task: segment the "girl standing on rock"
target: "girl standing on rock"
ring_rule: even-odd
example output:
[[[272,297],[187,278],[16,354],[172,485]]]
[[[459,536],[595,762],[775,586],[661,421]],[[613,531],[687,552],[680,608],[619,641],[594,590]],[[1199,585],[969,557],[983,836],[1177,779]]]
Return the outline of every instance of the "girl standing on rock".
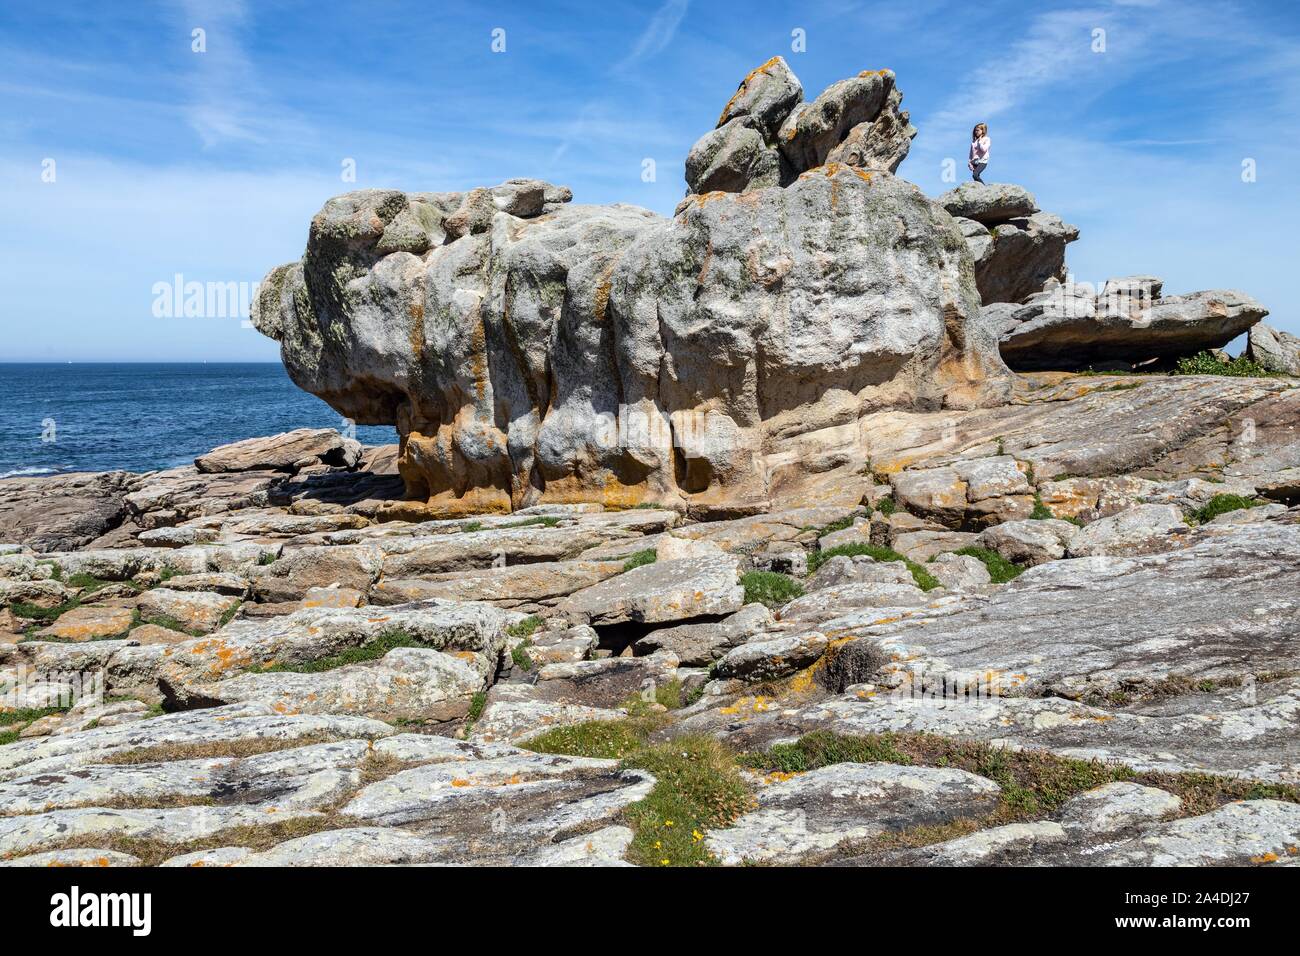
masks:
[[[975,126],[972,132],[972,138],[967,167],[971,170],[973,181],[983,183],[981,176],[988,162],[991,143],[988,133],[986,124],[980,123]]]

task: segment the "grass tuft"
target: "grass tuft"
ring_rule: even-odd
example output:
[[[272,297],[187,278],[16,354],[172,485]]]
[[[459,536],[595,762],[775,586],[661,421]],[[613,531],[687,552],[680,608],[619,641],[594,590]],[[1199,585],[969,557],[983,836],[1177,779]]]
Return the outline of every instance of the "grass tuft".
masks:
[[[544,623],[543,618],[537,615],[530,615],[522,620],[510,625],[506,629],[506,634],[512,637],[530,637]]]
[[[336,654],[301,663],[284,664],[278,663],[265,666],[248,668],[249,673],[318,673],[333,670],[347,665],[380,659],[392,649],[400,647],[428,647],[426,643],[399,628],[394,628],[382,633],[369,642]]]
[[[623,565],[623,572],[631,571],[635,568],[655,563],[657,559],[657,553],[655,549],[651,548],[638,551],[626,558]]]
[[[996,552],[985,548],[974,546],[968,546],[955,552],[956,554],[974,557],[984,563],[990,574],[992,583],[1001,584],[1013,580],[1027,569],[1023,566],[1009,561]]]
[[[1194,512],[1193,516],[1198,524],[1204,524],[1216,517],[1223,514],[1255,507],[1263,503],[1259,501],[1235,494],[1215,494],[1206,505]]]
[[[744,589],[744,602],[748,604],[758,602],[770,608],[778,608],[804,594],[804,588],[800,583],[786,575],[777,572],[759,571],[753,571],[742,574],[740,581]]]

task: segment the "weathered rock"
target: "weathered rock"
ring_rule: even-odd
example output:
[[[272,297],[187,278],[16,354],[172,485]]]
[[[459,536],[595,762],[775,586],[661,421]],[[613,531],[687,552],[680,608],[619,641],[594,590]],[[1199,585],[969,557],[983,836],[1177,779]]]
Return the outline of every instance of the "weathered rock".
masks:
[[[1040,211],[1034,196],[1022,187],[1015,184],[966,182],[937,198],[935,202],[953,216],[975,221],[984,225],[994,225],[1014,219],[1028,217]]]
[[[380,252],[359,209],[371,210],[378,224],[412,199],[401,193],[334,201],[315,220],[305,263],[273,271],[260,293],[254,322],[281,341],[283,358],[296,381],[358,422],[394,422],[405,439],[401,470],[412,498],[428,499],[429,516],[583,500],[623,505],[684,500],[693,508],[759,509],[787,459],[800,474],[804,460],[784,449],[800,432],[850,420],[867,407],[907,405],[978,405],[1000,400],[1010,386],[992,338],[977,322],[978,304],[962,241],[948,218],[915,189],[890,175],[833,164],[747,198],[713,193],[694,199],[671,221],[626,207],[565,207],[538,219],[517,221],[496,210],[502,228],[462,236],[422,254]],[[801,124],[793,141],[816,151],[841,124],[824,117]],[[905,302],[908,321],[867,322],[865,317],[893,313]],[[873,88],[887,81],[875,75],[853,81]],[[321,338],[323,323],[349,331]],[[570,304],[562,314],[548,304],[561,299]]]
[[[731,650],[717,662],[713,674],[720,679],[738,679],[750,682],[757,682],[787,676],[811,664],[821,657],[830,641],[825,634],[815,631],[801,633],[762,640],[753,640]]]
[[[994,551],[1009,561],[1032,566],[1063,558],[1068,547],[1080,528],[1070,522],[1056,519],[1039,520],[1015,520],[996,525],[981,532],[977,542],[978,546]]]
[[[967,836],[921,848],[910,855],[909,862],[935,866],[986,865],[1008,850],[1037,850],[1064,842],[1067,837],[1065,829],[1058,823],[1049,820],[1025,823],[1014,823],[979,831]]]
[[[1150,504],[1136,506],[1112,516],[1100,519],[1074,531],[1068,539],[1068,551],[1071,557],[1088,557],[1101,555],[1130,556],[1160,552],[1179,546],[1183,535],[1190,530],[1179,508],[1169,505]]]
[[[337,546],[311,546],[297,549],[273,562],[250,570],[249,577],[252,592],[261,600],[277,602],[301,600],[312,588],[343,587],[366,593],[380,572],[383,561],[383,551],[367,545],[342,545]]]
[[[137,608],[142,618],[147,622],[160,618],[176,622],[183,629],[192,633],[209,633],[225,623],[242,602],[239,597],[203,591],[183,591],[162,587],[152,589],[142,594],[137,603]]]
[[[496,664],[495,657],[471,652],[448,653],[422,648],[396,648],[374,663],[348,665],[321,673],[258,673],[241,675],[211,684],[202,684],[178,690],[184,699],[224,704],[248,701],[264,701],[284,713],[349,714],[393,721],[420,721],[443,722],[466,716],[474,694],[484,690]]]
[[[942,587],[951,590],[969,590],[982,588],[990,584],[991,576],[986,565],[976,557],[960,554],[940,553],[927,566],[926,570],[937,579]]]
[[[75,596],[75,592],[55,580],[14,580],[0,579],[0,606],[9,606],[15,604],[27,604],[46,609],[54,608],[68,601]]]
[[[907,113],[898,110],[903,95],[896,89],[892,71],[869,71],[831,85],[811,103],[802,103],[802,86],[781,57],[774,57],[750,73],[722,112],[716,129],[704,135],[692,148],[686,160],[686,178],[690,195],[716,191],[737,192],[788,184],[801,173],[829,162],[858,168],[894,172],[905,157],[917,130],[909,125]]]
[[[907,581],[898,583],[855,582],[823,587],[790,601],[780,609],[779,615],[782,623],[797,622],[802,626],[814,626],[859,608],[892,608],[917,606],[927,602],[927,594],[914,584],[911,574],[907,571]],[[906,567],[896,562],[890,562],[906,571]]]
[[[23,856],[10,860],[0,860],[0,867],[132,867],[141,865],[140,859],[132,855],[105,849],[88,848],[57,850]]]
[[[744,590],[738,582],[738,561],[728,554],[698,558],[688,558],[644,565],[575,593],[560,604],[560,611],[574,620],[597,626],[624,622],[657,623],[735,613],[744,603]]]
[[[926,563],[932,558],[944,552],[952,552],[973,546],[976,542],[978,535],[972,532],[936,531],[917,531],[899,535],[893,539],[893,548],[907,558],[918,563]]]
[[[493,602],[533,602],[558,599],[623,572],[622,561],[552,561],[478,570],[434,573],[418,579],[387,578],[375,587],[370,597],[371,603],[378,605],[402,603],[434,597],[450,600],[471,600]]]
[[[60,772],[99,763],[112,754],[157,747],[216,746],[236,742],[263,741],[314,743],[321,740],[373,739],[393,734],[393,727],[378,721],[345,716],[279,714],[266,704],[246,704],[165,715],[124,725],[91,728],[75,734],[45,737],[11,743],[0,750],[0,781],[52,772]]]
[[[119,472],[7,478],[0,482],[0,524],[6,541],[26,545],[40,552],[52,552],[84,547],[121,524],[128,512],[124,501],[127,473]]]
[[[1289,636],[1295,609],[1291,581],[1300,574],[1300,525],[1265,522],[1219,529],[1176,551],[1136,558],[1097,557],[1048,563],[1031,569],[985,599],[970,598],[880,625],[870,611],[844,616],[819,626],[840,636],[862,635],[837,650],[850,661],[859,641],[863,655],[876,662],[878,683],[960,695],[966,687],[983,694],[1055,694],[1074,698],[1150,692],[1173,680],[1238,681],[1259,674],[1290,671],[1297,663]],[[1141,614],[1141,640],[1134,640],[1133,614]],[[1223,586],[1224,568],[1231,569],[1232,588]],[[1070,621],[1067,632],[1050,622]]]
[[[877,561],[865,555],[848,556],[835,555],[825,562],[806,582],[805,591],[812,592],[841,585],[878,583],[910,586],[915,584],[914,578],[905,564],[897,561]]]
[[[959,770],[892,765],[842,763],[814,770],[762,788],[758,794],[758,808],[726,828],[709,832],[704,844],[723,864],[736,865],[748,862],[795,863],[818,854],[825,854],[846,843],[924,825],[933,825],[987,813],[996,803],[1000,788],[993,781]]]
[[[66,611],[52,624],[38,632],[40,638],[74,641],[86,641],[124,636],[132,626],[134,619],[131,609],[123,607],[113,607],[98,605],[85,605]]]
[[[545,692],[532,685],[497,683],[488,693],[486,705],[480,719],[473,724],[473,740],[488,743],[505,743],[525,739],[554,728],[601,720],[618,720],[627,715],[621,710],[588,706],[547,697]]]
[[[297,429],[282,434],[261,438],[248,439],[219,447],[195,459],[195,465],[199,471],[204,473],[248,471],[262,469],[285,471],[295,471],[308,465],[323,464],[352,467],[361,459],[361,445],[332,429]]]
[[[1018,324],[1001,338],[1001,352],[1008,364],[1017,369],[1073,369],[1103,362],[1142,363],[1157,359],[1172,359],[1209,349],[1221,348],[1267,315],[1268,311],[1251,297],[1235,290],[1213,290],[1178,296],[1167,296],[1149,303],[1139,298],[1131,304],[1132,311],[1100,312],[1096,314],[1073,314],[1075,310],[1050,310]]]
[[[705,668],[732,648],[745,643],[771,626],[774,621],[771,612],[763,604],[748,604],[722,621],[680,625],[656,630],[636,642],[635,647],[638,653],[652,653],[659,650],[670,652],[677,657],[681,666]]]
[[[226,757],[126,765],[89,765],[64,774],[39,773],[14,777],[0,784],[1,815],[14,815],[97,805],[122,800],[145,802],[184,799],[220,798],[222,802],[260,803],[269,800],[294,803],[298,793],[313,801],[320,796],[313,790],[321,772],[356,769],[365,759],[371,744],[366,740],[348,740],[331,743],[315,744],[241,758]]]
[[[1276,862],[1291,847],[1300,845],[1300,804],[1265,799],[1230,803],[1208,814],[1162,824],[1131,840],[1103,848],[1091,858],[1096,865],[1135,866],[1244,865]]]
[[[766,140],[773,139],[785,118],[802,98],[802,86],[781,56],[772,58],[748,74],[722,112],[716,127],[721,128],[733,119],[744,116],[752,118]]]
[[[1163,790],[1130,782],[1118,781],[1082,793],[1067,802],[1061,812],[1061,822],[1069,830],[1095,835],[1108,835],[1139,824],[1157,821],[1177,811],[1183,803],[1178,796]]]
[[[642,771],[618,770],[618,762],[514,751],[489,759],[418,767],[400,772],[365,788],[339,812],[368,824],[395,825],[437,843],[446,862],[509,862],[616,820],[624,807],[648,795],[655,779]]]
[[[1246,356],[1267,370],[1300,377],[1300,337],[1275,329],[1263,323],[1257,323],[1249,331]]]
[[[121,838],[181,842],[206,838],[222,831],[240,827],[265,825],[272,821],[283,822],[320,816],[315,812],[271,805],[265,806],[204,806],[161,809],[105,809],[93,808],[55,811],[14,817],[0,817],[0,856],[23,854],[44,850],[64,841]]]
[[[305,609],[285,616],[260,620],[236,620],[213,635],[163,647],[125,647],[107,661],[108,683],[115,693],[127,690],[152,698],[158,694],[188,696],[187,685],[213,683],[250,669],[280,666],[293,668],[361,646],[395,632],[433,650],[460,653],[479,659],[483,668],[498,655],[506,640],[506,628],[525,616],[483,604],[432,600],[384,609],[352,608]]]
[[[620,657],[586,661],[546,664],[537,674],[536,699],[584,707],[610,709],[618,707],[639,696],[652,699],[655,688],[668,685],[676,676],[678,659],[669,652],[662,651],[646,657]]]

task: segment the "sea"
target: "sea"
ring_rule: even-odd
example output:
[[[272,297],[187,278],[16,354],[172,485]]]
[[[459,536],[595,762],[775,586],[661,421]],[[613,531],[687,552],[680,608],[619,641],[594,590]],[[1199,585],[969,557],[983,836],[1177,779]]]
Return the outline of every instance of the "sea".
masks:
[[[0,479],[81,471],[124,470],[138,472],[159,470],[192,463],[194,457],[222,444],[246,438],[269,435],[301,427],[331,427],[349,434],[350,423],[318,398],[296,387],[279,363],[212,363],[36,364],[0,363]],[[394,427],[354,426],[354,437],[364,444],[385,444],[397,441]]]

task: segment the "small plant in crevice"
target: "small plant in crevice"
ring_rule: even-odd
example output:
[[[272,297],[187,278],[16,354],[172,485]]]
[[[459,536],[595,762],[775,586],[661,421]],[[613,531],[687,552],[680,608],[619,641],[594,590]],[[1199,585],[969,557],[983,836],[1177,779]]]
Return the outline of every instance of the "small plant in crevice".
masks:
[[[657,553],[655,549],[651,548],[637,551],[625,559],[623,565],[623,572],[631,571],[636,568],[655,563],[657,559]]]
[[[760,603],[770,608],[778,608],[804,594],[804,589],[801,584],[788,576],[777,572],[761,571],[750,571],[741,576],[740,582],[744,590],[744,600],[745,604]]]
[[[976,558],[984,564],[989,572],[992,583],[997,584],[1006,583],[1018,577],[1026,568],[1019,564],[1009,561],[995,551],[977,546],[968,546],[953,553]]]
[[[1193,517],[1198,524],[1204,524],[1223,514],[1256,507],[1265,503],[1261,501],[1234,494],[1216,494],[1202,507],[1193,513]]]

